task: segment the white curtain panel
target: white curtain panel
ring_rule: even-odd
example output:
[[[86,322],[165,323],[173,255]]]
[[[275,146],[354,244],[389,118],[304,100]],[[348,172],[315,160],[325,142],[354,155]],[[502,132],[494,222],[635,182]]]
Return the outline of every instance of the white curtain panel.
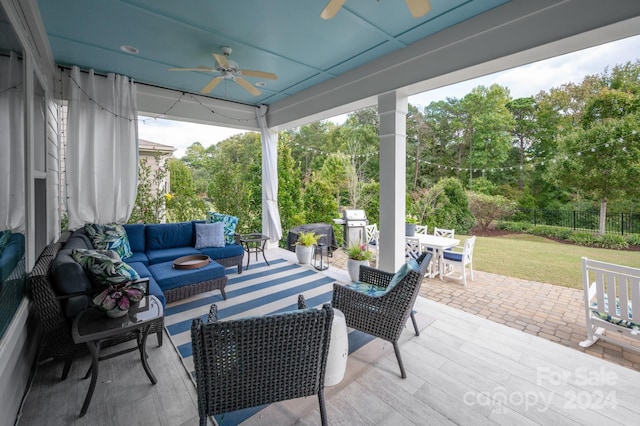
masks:
[[[278,241],[282,238],[282,228],[278,205],[278,183],[277,160],[278,133],[270,131],[267,125],[266,117],[267,109],[266,105],[261,105],[256,111],[257,119],[261,132],[262,154],[262,195],[263,217],[263,232],[269,236],[270,242],[274,243]]]
[[[0,207],[0,230],[10,230],[14,232],[24,232],[25,226],[25,173],[24,100],[23,63],[13,51],[9,57],[0,56]]]
[[[87,223],[126,223],[134,205],[136,196],[138,155],[136,87],[134,83],[124,76],[112,74],[105,76],[95,76],[93,70],[84,73],[74,66],[71,71],[68,84],[69,94],[68,121],[66,156],[69,229],[75,229]]]

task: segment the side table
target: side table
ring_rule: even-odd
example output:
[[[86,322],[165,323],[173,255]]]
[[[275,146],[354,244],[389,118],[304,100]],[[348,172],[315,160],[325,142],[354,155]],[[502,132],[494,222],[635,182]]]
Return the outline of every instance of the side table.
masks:
[[[255,253],[256,261],[258,261],[258,253],[262,253],[264,259],[267,265],[270,265],[265,256],[264,250],[266,243],[270,238],[260,233],[251,233],[247,234],[240,235],[239,240],[244,249],[247,254],[247,265],[245,270],[248,270],[250,262],[251,253]]]
[[[72,336],[75,343],[86,343],[91,353],[92,359],[91,367],[87,375],[91,372],[91,382],[80,413],[80,417],[85,415],[91,400],[98,379],[99,361],[138,350],[143,367],[151,383],[155,385],[157,381],[148,364],[146,350],[146,341],[152,324],[163,318],[163,306],[155,296],[146,296],[129,310],[128,314],[118,318],[108,318],[104,312],[91,308],[82,312],[75,317],[72,328]],[[100,358],[100,350],[102,342],[122,336],[130,333],[136,333],[137,347],[129,348]]]

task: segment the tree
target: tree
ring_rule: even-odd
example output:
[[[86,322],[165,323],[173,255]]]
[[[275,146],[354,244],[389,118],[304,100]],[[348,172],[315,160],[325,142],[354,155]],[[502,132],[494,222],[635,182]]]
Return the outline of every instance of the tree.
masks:
[[[167,200],[167,217],[170,222],[181,222],[204,218],[206,211],[204,200],[197,196],[195,190],[195,184],[191,172],[185,163],[179,159],[170,159],[168,162],[168,167],[170,171],[170,185],[171,193]]]
[[[634,65],[628,64],[623,67],[615,67],[610,76],[605,73],[602,80],[614,87],[601,87],[599,91],[586,102],[578,127],[561,139],[564,158],[558,168],[558,177],[572,187],[598,200],[600,204],[600,233],[604,235],[608,202],[612,199],[627,197],[638,197],[640,193],[637,181],[640,170],[640,137],[638,133],[638,125],[640,118],[640,83],[637,78],[640,73],[640,61]]]
[[[304,223],[304,212],[300,188],[301,188],[301,182],[299,170],[296,166],[291,153],[290,144],[290,139],[284,132],[279,137],[278,154],[278,206],[283,230],[283,234],[296,226]]]
[[[519,176],[518,185],[521,192],[524,188],[524,165],[526,153],[533,143],[536,132],[536,105],[533,97],[515,99],[506,104],[506,106],[512,114],[514,119],[514,126],[512,133],[514,140],[514,144],[518,150],[519,158]]]
[[[160,223],[165,221],[165,210],[167,195],[166,197],[165,188],[167,173],[167,168],[162,153],[155,151],[153,154],[153,162],[147,157],[140,158],[138,172],[138,183],[135,203],[128,221],[131,223]]]
[[[490,195],[470,192],[468,193],[469,205],[469,209],[474,216],[477,224],[479,225],[481,229],[486,230],[492,225],[494,221],[499,220],[512,214],[515,210],[515,203],[500,195]]]

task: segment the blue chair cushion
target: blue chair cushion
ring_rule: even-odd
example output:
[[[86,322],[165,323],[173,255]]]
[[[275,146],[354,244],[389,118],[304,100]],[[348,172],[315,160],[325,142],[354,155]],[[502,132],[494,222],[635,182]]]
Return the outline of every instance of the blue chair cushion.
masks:
[[[203,253],[193,247],[187,246],[180,246],[182,247],[165,248],[163,249],[147,250],[146,254],[148,258],[150,265],[171,261],[183,256],[192,255],[199,255]]]
[[[201,253],[207,255],[212,259],[221,259],[230,257],[241,256],[243,255],[244,251],[241,245],[237,244],[227,244],[223,247],[210,247],[198,249]]]
[[[208,265],[195,269],[177,269],[173,268],[173,261],[150,265],[147,269],[152,273],[161,289],[166,290],[184,286],[223,277],[225,276],[225,267],[212,260]]]
[[[445,250],[443,253],[443,257],[446,259],[455,261],[460,262],[462,262],[463,256],[463,254],[461,253],[450,252]]]

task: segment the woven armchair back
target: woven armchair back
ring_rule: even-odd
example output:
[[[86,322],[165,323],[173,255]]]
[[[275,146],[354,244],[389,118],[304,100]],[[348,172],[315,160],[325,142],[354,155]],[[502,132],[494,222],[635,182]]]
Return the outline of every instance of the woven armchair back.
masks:
[[[327,304],[320,309],[308,309],[267,316],[225,321],[202,322],[201,318],[193,320],[191,330],[193,354],[197,386],[199,413],[202,425],[206,415],[220,414],[254,406],[317,394],[320,400],[321,416],[325,417],[323,397],[324,378],[334,310]]]
[[[27,290],[36,310],[42,329],[42,340],[43,357],[53,357],[59,359],[71,358],[79,349],[72,339],[70,324],[63,314],[62,309],[50,284],[49,271],[52,263],[63,243],[53,243],[48,245],[40,255],[29,276]]]

